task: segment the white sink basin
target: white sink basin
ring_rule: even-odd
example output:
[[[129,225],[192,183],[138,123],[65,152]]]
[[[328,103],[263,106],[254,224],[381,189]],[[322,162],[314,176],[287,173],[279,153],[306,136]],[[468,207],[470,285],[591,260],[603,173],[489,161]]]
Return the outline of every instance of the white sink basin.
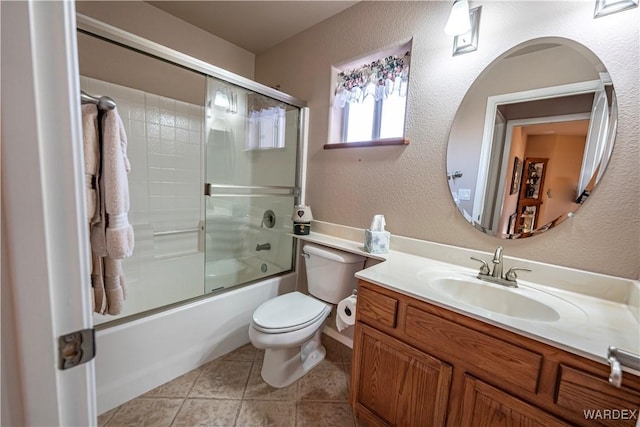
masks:
[[[464,272],[423,271],[418,273],[418,279],[438,294],[446,298],[468,306],[479,308],[490,312],[521,319],[545,322],[553,322],[559,320],[561,316],[560,311],[564,311],[566,304],[566,309],[575,312],[578,308],[556,296],[527,287],[510,288],[480,280],[472,274]]]

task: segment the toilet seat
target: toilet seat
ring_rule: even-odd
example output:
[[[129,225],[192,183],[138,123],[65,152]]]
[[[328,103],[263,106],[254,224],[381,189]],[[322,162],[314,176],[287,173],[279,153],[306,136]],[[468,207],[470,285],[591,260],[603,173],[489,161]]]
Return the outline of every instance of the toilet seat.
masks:
[[[326,313],[331,310],[331,306],[305,294],[295,291],[269,300],[261,305],[253,314],[252,325],[255,329],[261,332],[271,334],[276,334],[290,332],[302,329],[312,324],[322,317],[326,317]]]

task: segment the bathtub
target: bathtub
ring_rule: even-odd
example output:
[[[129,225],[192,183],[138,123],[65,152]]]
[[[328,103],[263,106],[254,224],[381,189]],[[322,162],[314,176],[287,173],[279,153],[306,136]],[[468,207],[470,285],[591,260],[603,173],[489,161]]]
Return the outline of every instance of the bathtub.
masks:
[[[249,342],[248,329],[252,314],[259,305],[275,296],[295,290],[297,274],[292,272],[196,301],[136,320],[97,331],[96,336],[97,353],[95,361],[98,414],[103,413],[164,383],[184,374]],[[219,267],[220,272],[232,272],[239,264],[231,264]]]
[[[206,266],[205,292],[216,292],[226,288],[244,284],[283,272],[289,269],[289,266],[284,268],[267,260],[252,256],[244,256],[246,257],[224,259],[213,261],[207,261]]]

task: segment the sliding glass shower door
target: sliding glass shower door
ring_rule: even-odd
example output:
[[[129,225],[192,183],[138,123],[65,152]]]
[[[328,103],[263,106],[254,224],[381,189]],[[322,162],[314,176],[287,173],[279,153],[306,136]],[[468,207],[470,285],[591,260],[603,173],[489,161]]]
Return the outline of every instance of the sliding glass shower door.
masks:
[[[204,154],[205,186],[205,231],[203,236],[205,251],[205,292],[215,292],[287,271],[292,269],[293,241],[291,235],[291,215],[298,193],[296,186],[300,109],[266,96],[212,77],[207,77],[207,88]]]

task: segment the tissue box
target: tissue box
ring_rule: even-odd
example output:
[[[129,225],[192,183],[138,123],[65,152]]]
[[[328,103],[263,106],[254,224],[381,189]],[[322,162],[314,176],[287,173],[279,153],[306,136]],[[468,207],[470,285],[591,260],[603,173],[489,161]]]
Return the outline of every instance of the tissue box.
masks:
[[[389,249],[390,241],[390,233],[387,231],[372,231],[368,229],[365,232],[365,251],[374,254],[383,254],[388,253]]]

